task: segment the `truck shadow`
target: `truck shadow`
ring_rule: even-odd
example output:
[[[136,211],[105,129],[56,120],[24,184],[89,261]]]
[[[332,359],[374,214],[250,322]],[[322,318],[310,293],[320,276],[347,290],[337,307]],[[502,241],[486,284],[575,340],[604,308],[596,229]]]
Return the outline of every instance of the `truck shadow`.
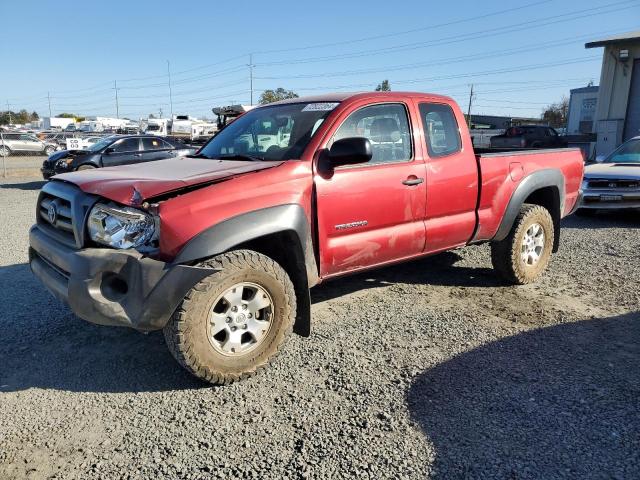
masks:
[[[456,252],[451,251],[409,262],[373,270],[329,281],[311,289],[311,296],[312,304],[332,299],[358,291],[397,283],[422,284],[441,286],[472,287],[497,287],[506,285],[491,268],[473,268],[454,265],[462,258]]]
[[[412,418],[422,429],[436,450],[433,478],[640,478],[640,415],[640,311],[619,316],[564,324],[530,331],[496,341],[459,355],[419,375],[410,387],[406,400]]]
[[[95,326],[77,318],[66,306],[54,299],[32,275],[27,264],[0,267],[0,285],[5,305],[0,346],[0,392],[19,391],[31,388],[46,388],[67,391],[120,392],[160,391],[211,387],[189,375],[177,364],[168,351],[161,332],[153,332],[147,335],[125,328]],[[451,266],[460,258],[456,253],[446,253],[409,264],[387,268],[334,281],[313,290],[313,302],[319,302],[358,290],[376,287],[396,282],[429,283],[444,285],[498,285],[492,270],[460,268]]]
[[[16,391],[37,388],[85,392],[126,392],[159,391],[211,387],[191,376],[176,363],[167,349],[161,331],[147,335],[125,328],[96,326],[79,319],[64,305],[52,297],[34,278],[27,264],[0,267],[0,289],[3,293],[2,341],[0,345],[0,399],[3,392]]]

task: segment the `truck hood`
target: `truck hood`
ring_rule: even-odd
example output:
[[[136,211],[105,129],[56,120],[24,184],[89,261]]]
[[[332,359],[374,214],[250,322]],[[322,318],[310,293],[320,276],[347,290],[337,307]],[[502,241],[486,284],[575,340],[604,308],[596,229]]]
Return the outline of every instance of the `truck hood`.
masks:
[[[591,178],[614,179],[628,179],[632,180],[636,179],[640,179],[640,163],[604,163],[598,164],[588,165],[585,169],[584,177],[587,179]]]
[[[187,188],[216,182],[224,179],[278,166],[281,161],[243,161],[215,160],[196,158],[179,157],[172,159],[91,170],[56,175],[55,179],[75,184],[84,192],[101,196],[122,204],[137,205],[148,199]]]

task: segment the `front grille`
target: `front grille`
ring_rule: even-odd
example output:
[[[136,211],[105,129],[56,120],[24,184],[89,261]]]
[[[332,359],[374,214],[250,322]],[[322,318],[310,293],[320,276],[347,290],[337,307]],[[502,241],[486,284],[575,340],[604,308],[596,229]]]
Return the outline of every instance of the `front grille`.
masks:
[[[617,179],[613,180],[603,179],[588,180],[588,185],[590,188],[603,189],[616,189],[620,188],[627,189],[635,189],[640,188],[640,180],[623,180]]]
[[[71,203],[67,200],[51,195],[43,194],[39,204],[39,212],[41,217],[55,228],[63,231],[72,236],[74,231],[73,218],[71,208]]]
[[[97,196],[86,194],[74,185],[53,180],[49,182],[42,188],[38,201],[36,220],[40,229],[61,242],[75,248],[82,248],[84,244],[84,222],[89,209],[97,200]]]

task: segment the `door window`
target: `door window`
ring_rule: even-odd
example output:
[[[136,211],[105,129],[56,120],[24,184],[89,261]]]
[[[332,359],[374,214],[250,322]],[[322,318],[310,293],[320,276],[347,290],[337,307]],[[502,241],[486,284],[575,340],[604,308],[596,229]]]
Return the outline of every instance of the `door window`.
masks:
[[[143,149],[146,151],[159,150],[163,150],[171,148],[167,143],[160,139],[156,138],[142,138]]]
[[[461,150],[461,142],[459,128],[452,109],[449,105],[443,104],[435,104],[421,103],[419,107],[420,113],[422,120],[428,151],[430,157],[438,157],[453,154]]]
[[[132,152],[139,151],[139,138],[128,138],[130,139],[125,139],[121,141],[114,146],[114,152],[119,153]]]
[[[357,137],[364,137],[369,139],[371,143],[373,156],[369,164],[410,161],[412,157],[411,136],[406,108],[400,104],[381,104],[362,108],[351,114],[338,129],[333,138],[333,142],[342,138]]]

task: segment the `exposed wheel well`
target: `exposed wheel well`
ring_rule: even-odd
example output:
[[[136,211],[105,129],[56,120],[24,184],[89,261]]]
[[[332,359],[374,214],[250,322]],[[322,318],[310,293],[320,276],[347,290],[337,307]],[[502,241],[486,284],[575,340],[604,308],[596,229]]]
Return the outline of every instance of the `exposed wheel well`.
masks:
[[[292,281],[297,299],[297,313],[294,328],[294,332],[303,336],[309,336],[311,318],[309,285],[303,248],[296,232],[292,231],[282,231],[253,239],[234,247],[233,250],[240,249],[249,249],[264,254],[278,263],[287,273]]]
[[[552,217],[555,234],[553,249],[553,253],[557,252],[559,246],[560,234],[561,207],[560,202],[560,193],[557,187],[553,186],[541,188],[533,192],[525,199],[524,203],[538,205],[543,207],[548,210]]]

